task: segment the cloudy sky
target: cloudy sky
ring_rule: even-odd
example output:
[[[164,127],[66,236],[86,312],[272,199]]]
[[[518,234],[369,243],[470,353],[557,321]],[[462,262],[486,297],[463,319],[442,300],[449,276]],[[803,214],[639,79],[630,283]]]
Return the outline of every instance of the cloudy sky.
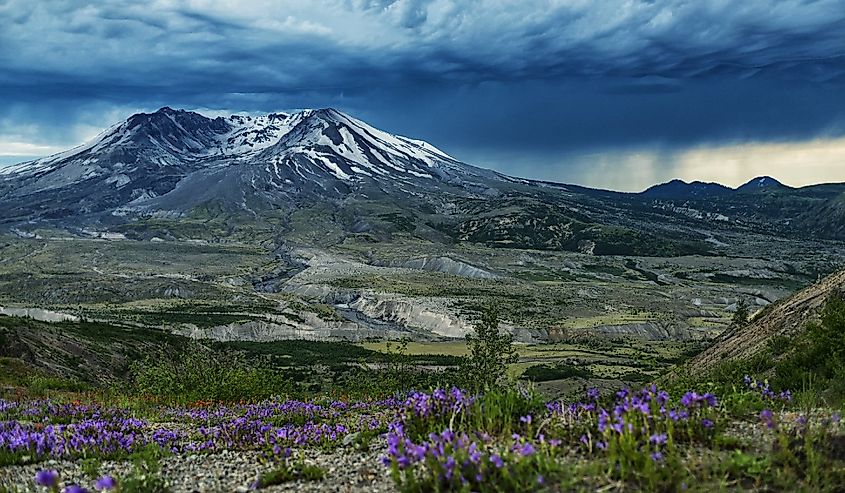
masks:
[[[177,0],[88,2],[71,0],[0,0],[0,165],[56,152],[86,140],[103,128],[134,113],[166,106],[207,111],[265,112],[306,107],[336,107],[385,130],[428,140],[461,160],[514,175],[632,191],[676,177],[736,184],[766,173],[792,185],[845,180],[845,0],[286,0]]]

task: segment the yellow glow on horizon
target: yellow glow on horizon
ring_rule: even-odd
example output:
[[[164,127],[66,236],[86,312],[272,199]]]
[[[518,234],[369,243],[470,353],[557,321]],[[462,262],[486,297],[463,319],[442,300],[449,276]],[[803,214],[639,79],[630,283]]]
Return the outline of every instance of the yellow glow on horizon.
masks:
[[[767,175],[793,187],[832,182],[845,182],[845,138],[836,138],[774,143],[755,142],[691,147],[687,149],[671,150],[647,147],[580,154],[561,159],[559,166],[549,168],[543,179],[626,192],[639,192],[653,185],[666,182],[676,178],[689,182],[694,181],[715,182],[734,187],[741,185],[756,177]]]
[[[718,182],[730,186],[738,186],[757,176],[769,175],[789,186],[801,186],[825,182],[845,182],[845,138],[839,139],[819,139],[797,142],[763,143],[749,143],[712,147],[700,147],[680,152],[674,156],[676,177],[688,181],[697,180]]]

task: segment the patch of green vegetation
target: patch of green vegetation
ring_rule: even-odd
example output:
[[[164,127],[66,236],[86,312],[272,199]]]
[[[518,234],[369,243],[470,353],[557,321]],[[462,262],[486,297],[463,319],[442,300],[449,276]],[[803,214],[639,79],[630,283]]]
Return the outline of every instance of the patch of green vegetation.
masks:
[[[168,488],[164,479],[160,474],[160,460],[165,454],[163,449],[154,445],[151,445],[132,454],[130,458],[133,464],[133,472],[124,478],[117,481],[119,493],[167,493],[171,490]]]
[[[744,277],[720,273],[716,273],[710,278],[713,282],[730,284],[740,286],[763,286],[780,287],[785,288],[791,291],[797,291],[807,286],[807,283],[805,282],[788,278],[776,278],[772,279],[768,278]]]
[[[500,248],[581,251],[588,243],[592,245],[592,253],[599,255],[673,256],[688,255],[710,255],[711,247],[704,242],[682,238],[672,238],[626,227],[594,223],[591,218],[568,207],[523,196],[509,196],[498,201],[469,199],[459,201],[460,214],[453,214],[447,222],[441,218],[430,226],[448,235],[456,241],[466,241]]]
[[[18,358],[4,356],[0,358],[0,385],[13,386],[25,386],[31,379],[41,377],[41,372]],[[10,338],[4,332],[0,331],[0,347],[7,347]]]
[[[817,393],[828,400],[841,404],[845,398],[845,299],[835,294],[827,300],[818,323],[810,323],[804,332],[793,342],[794,346],[775,366],[773,382],[779,387]],[[783,352],[783,341],[777,340],[768,349]]]
[[[90,389],[91,385],[78,381],[59,377],[43,376],[32,376],[23,385],[35,395],[44,395],[49,391],[82,392]]]
[[[339,315],[335,309],[328,305],[321,303],[310,303],[305,306],[305,309],[314,313],[323,320],[331,322],[334,321],[346,321],[343,317]]]
[[[304,461],[299,461],[295,463],[288,462],[276,468],[262,474],[254,486],[259,489],[267,488],[274,485],[278,485],[296,481],[322,481],[325,477],[326,471],[318,465],[304,463]]]
[[[562,363],[557,363],[553,365],[544,364],[532,366],[527,369],[522,373],[521,378],[537,382],[578,378],[587,379],[595,377],[592,371],[588,368]]]
[[[398,212],[394,212],[390,213],[383,213],[376,216],[380,219],[392,223],[397,231],[412,232],[416,229],[416,218],[413,216],[408,216]]]
[[[248,363],[237,353],[212,352],[207,348],[195,343],[176,358],[163,358],[159,356],[152,356],[132,365],[132,377],[135,390],[142,395],[149,395],[177,402],[261,400],[280,395],[289,395],[293,393],[293,384],[281,372]]]

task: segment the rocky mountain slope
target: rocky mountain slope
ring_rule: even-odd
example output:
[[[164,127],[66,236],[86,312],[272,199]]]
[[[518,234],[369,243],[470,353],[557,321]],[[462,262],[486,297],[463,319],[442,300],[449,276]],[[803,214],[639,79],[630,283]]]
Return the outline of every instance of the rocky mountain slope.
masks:
[[[93,218],[105,215],[119,216],[161,211],[184,212],[210,200],[220,200],[228,210],[252,211],[252,207],[289,206],[295,197],[343,198],[355,189],[379,188],[396,193],[414,194],[414,187],[435,188],[441,183],[472,181],[477,175],[490,179],[496,175],[463,165],[429,144],[388,134],[332,109],[308,110],[292,114],[273,114],[257,118],[238,116],[208,118],[196,113],[164,108],[152,114],[137,114],[101,134],[90,143],[58,155],[4,169],[0,183],[4,208],[3,220]]]

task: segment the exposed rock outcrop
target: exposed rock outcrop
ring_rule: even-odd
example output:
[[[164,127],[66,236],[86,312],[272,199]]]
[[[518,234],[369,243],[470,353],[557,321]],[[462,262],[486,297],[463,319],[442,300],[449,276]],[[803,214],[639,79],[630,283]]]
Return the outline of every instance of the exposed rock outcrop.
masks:
[[[461,261],[444,256],[437,257],[426,257],[401,261],[393,261],[382,264],[385,266],[395,267],[444,273],[462,277],[473,278],[496,278],[500,277],[499,275]]]

